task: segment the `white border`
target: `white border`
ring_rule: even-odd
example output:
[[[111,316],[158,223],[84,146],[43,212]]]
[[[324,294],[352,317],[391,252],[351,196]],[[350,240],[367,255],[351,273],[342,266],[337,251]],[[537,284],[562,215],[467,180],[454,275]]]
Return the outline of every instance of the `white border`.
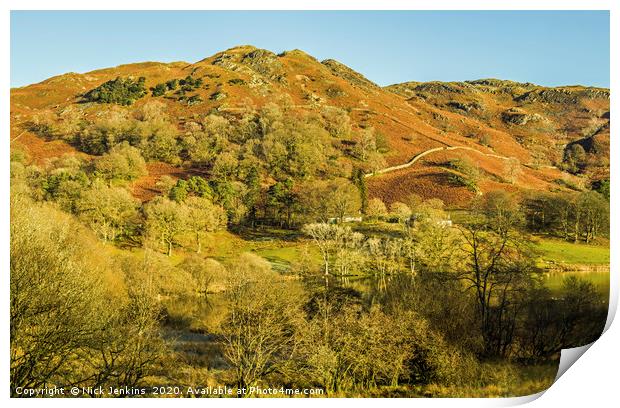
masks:
[[[8,0],[8,9],[19,10],[130,10],[140,9],[155,10],[330,10],[608,10],[612,8],[613,1],[605,0],[504,0],[500,2],[492,0],[473,0],[465,2],[460,0],[440,0],[428,1],[412,0],[407,2],[396,0],[357,0],[353,3],[349,0],[299,0],[295,2],[283,0],[265,0],[258,2],[250,0],[207,1],[191,0],[177,0],[173,2],[162,0],[135,0],[131,1],[115,0],[93,0],[86,2],[78,0],[57,0],[52,3],[45,0]]]
[[[0,248],[2,303],[6,308],[9,303],[9,202],[9,141],[10,125],[6,119],[9,115],[10,59],[10,21],[9,10],[35,10],[44,9],[67,10],[129,10],[140,9],[163,10],[196,10],[201,9],[228,10],[392,10],[611,10],[611,112],[614,124],[618,116],[618,106],[615,90],[620,70],[618,62],[618,1],[584,0],[486,0],[462,1],[456,0],[412,1],[406,2],[394,0],[371,1],[321,0],[292,2],[280,0],[264,0],[260,2],[245,0],[232,0],[213,2],[190,0],[160,1],[98,0],[94,1],[58,0],[51,2],[42,0],[22,1],[6,0],[1,3],[3,11],[0,22],[2,40],[0,45],[4,62],[1,66],[3,78],[0,108],[4,119],[0,138],[2,182],[0,188],[2,198],[0,218]],[[532,406],[610,406],[612,401],[617,402],[618,345],[620,338],[618,324],[614,324],[589,350],[586,358],[582,358],[543,395],[534,402]],[[456,405],[470,407],[514,405],[531,401],[533,397],[488,400],[470,399],[465,400],[439,399],[395,399],[385,403],[401,406],[451,406]],[[617,144],[612,136],[611,152],[612,174],[612,244],[620,242],[619,216],[615,211],[618,201],[618,173],[615,164],[619,158]],[[9,379],[9,319],[5,308],[2,332],[3,363],[0,372],[2,396],[8,399]],[[317,403],[335,406],[342,403],[339,399],[313,400],[263,399],[252,401],[252,405],[269,406],[297,404],[310,406]],[[610,311],[616,312],[618,296],[618,253],[611,251],[612,273]],[[84,400],[70,399],[66,400],[45,400],[46,404],[59,404],[73,406],[83,405]],[[160,400],[149,400],[148,404],[155,406],[168,406],[172,403],[176,405],[180,401]],[[366,406],[379,402],[371,399],[357,400],[350,399],[344,402]],[[35,405],[38,401],[10,400],[11,405]],[[246,403],[238,400],[221,400],[217,403],[232,406]],[[205,406],[205,401],[183,399],[181,403]],[[115,400],[114,404],[127,405],[141,402],[134,400]],[[107,404],[110,400],[93,401],[94,405]],[[609,324],[614,316],[610,314]],[[208,399],[207,404],[216,401]]]

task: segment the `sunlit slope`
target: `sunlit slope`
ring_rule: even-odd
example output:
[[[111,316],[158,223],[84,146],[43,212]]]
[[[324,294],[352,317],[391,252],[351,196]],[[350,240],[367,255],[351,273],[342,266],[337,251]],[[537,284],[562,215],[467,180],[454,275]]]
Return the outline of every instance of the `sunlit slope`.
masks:
[[[35,163],[44,164],[46,160],[66,154],[79,154],[74,147],[60,140],[44,140],[30,130],[32,123],[43,117],[53,117],[60,121],[67,114],[79,115],[90,121],[108,109],[125,109],[107,104],[83,103],[83,94],[116,77],[144,77],[147,89],[171,80],[188,77],[200,78],[203,84],[192,92],[200,103],[189,104],[170,95],[154,96],[150,91],[131,106],[137,108],[155,99],[163,103],[182,137],[188,119],[210,114],[233,115],[246,109],[257,109],[269,102],[288,105],[291,113],[319,113],[329,105],[345,109],[350,117],[353,133],[372,127],[386,141],[380,152],[385,160],[385,167],[406,163],[421,153],[440,147],[458,147],[428,154],[409,167],[368,178],[370,195],[380,197],[388,203],[402,199],[413,192],[428,198],[437,197],[452,205],[461,205],[480,192],[499,188],[514,191],[540,190],[561,191],[609,177],[609,90],[576,86],[548,88],[532,84],[489,79],[466,82],[443,83],[439,82],[422,83],[412,82],[382,88],[350,68],[334,60],[319,61],[302,51],[294,50],[279,54],[249,46],[240,46],[216,54],[195,63],[178,62],[168,63],[148,62],[124,65],[81,74],[71,73],[54,77],[37,84],[11,90],[11,145],[25,149]],[[480,168],[476,191],[454,184],[450,162],[457,158],[473,162]],[[181,165],[174,168],[153,163],[150,167],[154,173],[140,181],[136,191],[148,191],[150,185],[168,172],[175,177],[182,177],[189,170]],[[567,148],[579,144],[585,153],[578,172],[567,173],[565,164]],[[344,151],[356,140],[334,140],[335,144]],[[350,157],[353,166],[359,165],[356,158]]]

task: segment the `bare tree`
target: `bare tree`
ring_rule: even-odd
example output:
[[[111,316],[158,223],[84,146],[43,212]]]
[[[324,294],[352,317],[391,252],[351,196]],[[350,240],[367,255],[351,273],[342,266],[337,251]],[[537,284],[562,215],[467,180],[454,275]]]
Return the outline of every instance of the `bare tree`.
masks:
[[[602,195],[594,191],[591,191],[580,194],[578,201],[578,205],[581,211],[582,217],[583,233],[585,236],[585,242],[589,243],[596,238],[600,231],[608,229],[609,217],[609,204]]]
[[[514,338],[517,315],[521,308],[520,303],[521,299],[531,283],[532,258],[529,254],[528,240],[515,229],[520,219],[517,206],[506,193],[488,194],[481,207],[483,212],[465,227],[460,229],[465,243],[463,250],[466,255],[466,261],[455,277],[463,281],[468,289],[473,291],[476,301],[485,355],[507,355]]]
[[[338,249],[342,249],[347,247],[352,248],[360,245],[363,238],[361,234],[352,232],[350,228],[326,223],[305,224],[302,230],[305,234],[311,237],[318,248],[322,257],[325,275],[330,275],[330,265],[335,254]]]
[[[366,161],[371,154],[377,150],[376,142],[376,138],[374,128],[367,128],[360,131],[357,137],[356,152],[357,157],[362,161]]]
[[[224,354],[234,368],[235,385],[240,389],[256,385],[258,381],[273,373],[285,371],[296,346],[295,328],[302,314],[301,307],[303,300],[303,292],[293,283],[285,281],[272,271],[268,263],[261,258],[251,254],[244,254],[230,267],[231,275],[227,295],[230,305],[229,311],[222,328],[224,343]]]

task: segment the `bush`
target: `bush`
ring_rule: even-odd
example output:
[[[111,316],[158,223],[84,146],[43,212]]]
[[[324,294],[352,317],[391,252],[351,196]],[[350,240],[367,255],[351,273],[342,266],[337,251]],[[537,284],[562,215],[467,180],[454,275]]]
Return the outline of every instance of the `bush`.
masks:
[[[490,147],[491,145],[492,140],[489,134],[482,134],[479,139],[480,144],[484,145],[482,146]]]
[[[479,170],[471,160],[467,159],[452,159],[447,164],[447,166],[460,174],[453,173],[448,177],[452,183],[458,186],[463,186],[474,192],[478,191],[477,183],[480,177]]]
[[[229,305],[229,309],[221,329],[221,339],[224,355],[232,368],[233,383],[239,388],[246,388],[257,385],[272,373],[284,372],[291,363],[291,355],[295,350],[296,330],[303,315],[301,308],[304,296],[300,286],[295,282],[286,281],[273,271],[267,261],[254,254],[244,253],[229,267],[230,279],[226,294]]]
[[[367,310],[360,305],[354,294],[335,297],[333,288],[324,293],[318,292],[309,306],[310,317],[301,333],[301,345],[298,358],[302,361],[308,375],[308,380],[314,383],[318,382],[329,393],[372,388],[379,386],[397,386],[401,383],[418,384],[438,383],[451,384],[458,382],[463,375],[460,368],[468,367],[471,358],[448,344],[441,335],[432,329],[425,318],[414,312],[401,310],[395,315],[384,312],[376,305]]]
[[[378,132],[376,132],[376,145],[377,151],[381,153],[385,153],[389,151],[390,147],[386,137],[382,133]]]
[[[166,86],[168,90],[174,90],[178,87],[179,81],[178,79],[173,79],[166,82]]]
[[[245,83],[246,82],[242,79],[238,78],[234,78],[228,81],[228,83],[232,85],[244,85]]]
[[[189,87],[190,90],[193,89],[199,88],[202,84],[203,83],[202,78],[193,78],[193,77],[189,75],[185,78],[180,80],[179,83],[181,86],[185,86]]]
[[[187,102],[188,106],[190,106],[198,104],[203,102],[203,99],[198,95],[193,95],[188,98],[187,97]]]
[[[225,93],[218,91],[211,94],[210,99],[215,101],[223,99],[227,97],[226,93]]]
[[[478,191],[478,187],[476,182],[465,177],[461,175],[455,174],[450,174],[449,179],[454,185],[458,186],[462,186],[473,192],[477,192]]]
[[[592,183],[592,188],[595,192],[596,191],[606,198],[609,202],[610,198],[610,179],[602,179],[604,180],[599,180]]]
[[[178,266],[190,274],[196,283],[196,290],[200,293],[204,294],[224,291],[229,280],[227,269],[220,263],[214,259],[208,258],[205,259],[197,255],[190,255]]]
[[[369,200],[366,211],[366,216],[371,217],[378,218],[384,216],[388,213],[386,206],[381,199],[377,198],[373,198]]]
[[[136,100],[146,95],[145,78],[141,77],[136,81],[131,78],[125,79],[118,77],[115,80],[108,81],[88,92],[84,96],[85,100],[90,102],[105,103],[113,103],[121,105],[130,105]]]
[[[167,90],[167,87],[165,83],[161,83],[159,84],[158,84],[154,87],[151,88],[152,94],[155,98],[156,97],[164,95]]]

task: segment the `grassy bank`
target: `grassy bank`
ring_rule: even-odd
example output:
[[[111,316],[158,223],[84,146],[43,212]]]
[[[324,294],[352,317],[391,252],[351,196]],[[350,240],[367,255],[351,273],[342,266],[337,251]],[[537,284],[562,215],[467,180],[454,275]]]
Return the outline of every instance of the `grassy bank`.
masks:
[[[560,262],[571,264],[608,264],[610,257],[610,250],[608,246],[596,245],[576,244],[564,241],[552,239],[539,239],[536,244],[537,248],[540,252],[543,261]]]

